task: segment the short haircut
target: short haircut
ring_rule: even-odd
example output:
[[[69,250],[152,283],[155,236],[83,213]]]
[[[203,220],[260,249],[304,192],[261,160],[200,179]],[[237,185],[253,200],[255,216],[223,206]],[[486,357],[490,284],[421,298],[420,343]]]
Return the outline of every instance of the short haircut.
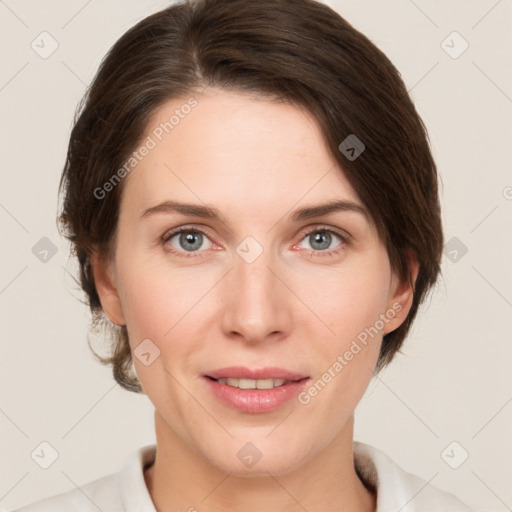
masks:
[[[100,199],[97,192],[125,163],[140,142],[150,120],[158,108],[171,99],[186,97],[208,86],[249,93],[305,108],[317,120],[330,151],[371,216],[380,239],[387,251],[392,271],[412,285],[408,257],[413,253],[419,264],[412,305],[407,317],[400,327],[384,336],[376,368],[377,373],[391,361],[402,345],[419,307],[439,275],[443,243],[436,166],[430,150],[427,131],[410,98],[399,73],[387,57],[366,37],[325,4],[311,0],[190,0],[175,4],[143,19],[125,33],[108,52],[77,110],[59,190],[65,194],[58,220],[79,262],[80,286],[86,295],[95,328],[102,327],[111,337],[110,357],[96,356],[102,363],[112,365],[114,378],[124,389],[144,393],[134,371],[126,326],[114,326],[103,313],[90,266],[90,254],[97,247],[102,255],[111,257],[115,244],[121,196],[125,180],[121,179]],[[364,150],[356,159],[340,149],[340,144],[354,134],[364,145]]]

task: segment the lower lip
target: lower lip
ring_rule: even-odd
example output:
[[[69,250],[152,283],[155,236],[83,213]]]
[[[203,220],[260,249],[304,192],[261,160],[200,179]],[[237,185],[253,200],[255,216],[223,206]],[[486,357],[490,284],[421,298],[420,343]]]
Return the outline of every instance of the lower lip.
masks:
[[[271,412],[277,409],[296,396],[302,391],[309,380],[309,377],[300,381],[293,382],[271,389],[262,390],[256,389],[240,389],[220,383],[207,377],[204,377],[211,391],[226,405],[242,412],[249,413],[260,413]]]

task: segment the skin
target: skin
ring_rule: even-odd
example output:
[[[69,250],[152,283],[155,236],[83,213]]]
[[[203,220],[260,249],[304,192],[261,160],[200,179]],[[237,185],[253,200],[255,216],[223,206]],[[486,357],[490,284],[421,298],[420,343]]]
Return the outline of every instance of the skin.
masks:
[[[102,307],[113,324],[127,325],[132,351],[146,338],[159,348],[161,354],[148,367],[134,356],[135,370],[146,394],[155,406],[156,462],[145,473],[146,484],[158,512],[171,512],[196,509],[205,512],[230,511],[375,511],[377,497],[362,484],[353,467],[353,412],[370,382],[384,334],[397,328],[404,320],[413,300],[410,285],[399,281],[391,270],[388,256],[369,218],[355,211],[340,211],[294,223],[288,220],[290,211],[339,199],[363,205],[326,146],[316,119],[298,107],[245,94],[210,88],[194,96],[199,103],[127,176],[121,203],[115,258],[106,261],[94,253],[91,262]],[[349,347],[354,338],[398,302],[402,309],[307,405],[293,399],[272,413],[247,414],[225,406],[210,392],[202,377],[208,371],[235,364],[254,368],[277,366],[309,375],[315,382]],[[141,218],[143,210],[169,200],[217,207],[225,222],[170,211]],[[200,228],[206,233],[195,252],[177,235],[165,242],[160,239],[174,227]],[[148,124],[145,137],[161,122],[166,121],[188,98],[180,98],[164,103]],[[238,255],[235,248],[249,235],[261,245],[263,253],[251,264]],[[251,469],[242,464],[236,454],[248,441],[254,444],[263,456]],[[306,232],[315,227],[318,238],[327,228],[349,237],[346,243],[333,234],[327,249]],[[417,277],[417,263],[411,260],[412,276]],[[186,258],[164,250],[172,248]]]

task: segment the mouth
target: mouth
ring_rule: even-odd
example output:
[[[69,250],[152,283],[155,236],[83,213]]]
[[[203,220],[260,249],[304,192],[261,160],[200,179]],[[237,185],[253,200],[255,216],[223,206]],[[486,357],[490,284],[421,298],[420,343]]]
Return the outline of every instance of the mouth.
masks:
[[[275,379],[252,379],[224,378],[215,379],[210,376],[205,376],[214,381],[234,388],[250,390],[253,389],[258,389],[263,390],[272,389],[293,383],[302,381],[309,378],[307,377],[295,380]]]
[[[258,369],[252,369],[247,367],[237,366],[233,366],[210,371],[204,375],[214,380],[225,379],[253,380],[257,381],[262,380],[271,380],[298,381],[309,377],[305,374],[304,374],[277,367],[266,367]]]
[[[261,413],[275,411],[302,391],[311,377],[279,368],[265,368],[258,370],[252,370],[241,367],[231,367],[209,372],[202,376],[213,395],[223,404],[242,412],[249,413]]]

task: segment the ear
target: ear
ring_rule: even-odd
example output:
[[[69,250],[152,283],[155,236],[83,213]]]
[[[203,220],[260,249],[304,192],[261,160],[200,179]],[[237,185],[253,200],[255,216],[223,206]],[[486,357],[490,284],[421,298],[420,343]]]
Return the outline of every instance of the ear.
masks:
[[[390,290],[391,294],[388,304],[387,311],[394,312],[394,317],[387,322],[384,327],[383,334],[387,334],[398,328],[406,319],[412,305],[414,297],[414,289],[419,269],[419,264],[416,257],[412,251],[408,251],[408,265],[411,277],[412,284],[404,280],[400,281],[397,276],[393,273]]]
[[[97,250],[90,255],[90,263],[97,292],[104,312],[111,322],[117,325],[125,325],[126,323],[122,311],[121,304],[115,282],[113,265],[113,261],[107,260],[99,255]]]

